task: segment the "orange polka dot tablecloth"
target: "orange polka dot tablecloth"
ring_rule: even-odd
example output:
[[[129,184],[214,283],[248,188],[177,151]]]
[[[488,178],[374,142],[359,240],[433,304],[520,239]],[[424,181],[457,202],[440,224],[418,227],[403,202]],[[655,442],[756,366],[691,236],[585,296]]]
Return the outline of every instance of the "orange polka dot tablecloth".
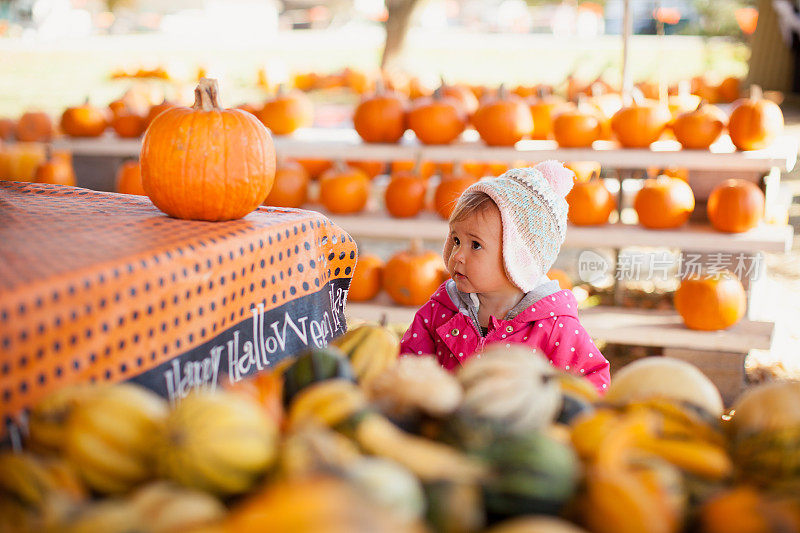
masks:
[[[175,401],[196,387],[212,387],[239,380],[309,346],[321,346],[345,330],[344,305],[358,250],[353,239],[324,216],[312,211],[262,207],[241,220],[216,223],[171,219],[156,209],[147,197],[97,192],[73,187],[0,181],[0,392],[3,408],[3,433],[23,419],[25,411],[50,390],[75,382],[136,381]]]

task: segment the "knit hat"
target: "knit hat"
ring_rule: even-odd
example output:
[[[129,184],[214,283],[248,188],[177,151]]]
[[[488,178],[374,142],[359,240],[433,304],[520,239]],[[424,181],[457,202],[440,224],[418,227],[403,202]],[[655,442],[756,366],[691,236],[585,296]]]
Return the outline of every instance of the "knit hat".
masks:
[[[496,203],[501,215],[503,256],[506,273],[511,281],[524,292],[532,291],[539,281],[550,269],[555,261],[565,237],[567,222],[568,205],[565,198],[573,186],[574,173],[555,160],[547,160],[533,167],[512,169],[498,177],[479,181],[467,189],[486,193]]]

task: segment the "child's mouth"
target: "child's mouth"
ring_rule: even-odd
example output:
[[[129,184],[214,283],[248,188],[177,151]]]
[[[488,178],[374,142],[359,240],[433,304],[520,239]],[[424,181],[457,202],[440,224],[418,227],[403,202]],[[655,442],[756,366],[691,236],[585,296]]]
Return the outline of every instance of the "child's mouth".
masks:
[[[466,276],[460,273],[456,273],[458,272],[454,273],[453,278],[457,280],[460,279],[466,279]]]

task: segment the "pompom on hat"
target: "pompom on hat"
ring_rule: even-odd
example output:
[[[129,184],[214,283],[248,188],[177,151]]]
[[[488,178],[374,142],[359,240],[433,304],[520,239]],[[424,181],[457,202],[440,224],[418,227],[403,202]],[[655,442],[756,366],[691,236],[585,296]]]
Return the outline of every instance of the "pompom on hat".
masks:
[[[467,190],[484,192],[494,201],[500,212],[502,224],[502,245],[505,270],[510,280],[524,292],[532,291],[540,280],[553,265],[565,238],[568,207],[565,197],[573,187],[574,173],[555,160],[548,160],[529,168],[511,169],[498,177],[482,180],[470,186]]]

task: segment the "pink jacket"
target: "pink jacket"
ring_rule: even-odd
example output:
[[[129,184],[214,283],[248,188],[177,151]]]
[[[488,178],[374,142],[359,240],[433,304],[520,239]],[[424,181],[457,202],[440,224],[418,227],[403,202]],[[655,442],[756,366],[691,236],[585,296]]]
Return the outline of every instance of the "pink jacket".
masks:
[[[486,337],[482,337],[473,320],[455,304],[447,292],[445,283],[440,286],[429,301],[418,310],[410,327],[401,341],[401,353],[419,355],[434,354],[444,368],[453,371],[486,345],[495,343],[522,344],[537,349],[548,357],[553,365],[579,376],[587,378],[602,395],[610,382],[609,365],[579,321],[577,314],[577,301],[570,290],[560,290],[537,301],[510,320],[499,320],[492,316]]]

